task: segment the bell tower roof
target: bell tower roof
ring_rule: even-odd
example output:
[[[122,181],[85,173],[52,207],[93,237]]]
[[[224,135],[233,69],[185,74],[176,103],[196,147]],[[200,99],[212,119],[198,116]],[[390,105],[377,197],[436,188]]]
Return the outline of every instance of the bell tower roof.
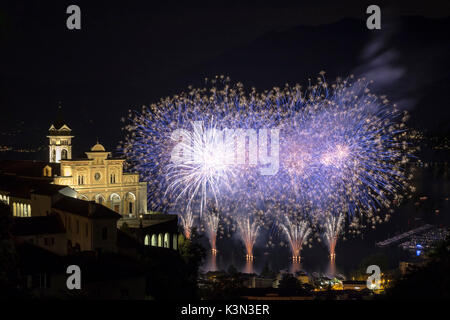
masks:
[[[55,121],[52,123],[49,129],[49,134],[52,135],[70,135],[71,131],[70,127],[66,124],[63,118],[62,111],[62,107],[59,103],[58,107]]]
[[[72,131],[68,125],[64,123],[62,116],[62,108],[60,104],[58,107],[56,120],[52,123],[49,129],[47,137],[49,140],[49,162],[54,163],[60,163],[61,160],[68,160],[72,159],[72,147],[71,140],[74,136],[73,137],[71,133]]]

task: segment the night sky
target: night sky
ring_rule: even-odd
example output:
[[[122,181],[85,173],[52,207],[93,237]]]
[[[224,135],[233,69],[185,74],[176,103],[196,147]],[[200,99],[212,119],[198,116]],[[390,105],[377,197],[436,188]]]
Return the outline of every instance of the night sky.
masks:
[[[98,140],[111,150],[122,137],[120,118],[126,116],[128,108],[137,108],[183,90],[190,84],[201,84],[202,78],[222,74],[230,76],[232,80],[263,89],[289,82],[304,82],[326,69],[329,80],[352,73],[370,76],[376,80],[378,93],[386,93],[405,108],[417,113],[425,128],[441,129],[440,134],[447,132],[450,118],[447,99],[450,80],[448,56],[450,52],[448,38],[450,1],[395,1],[396,5],[385,1],[312,1],[290,4],[277,1],[271,4],[246,4],[241,1],[213,2],[201,3],[165,1],[158,3],[151,1],[17,1],[1,1],[0,8],[0,106],[0,145],[22,145],[32,147],[46,144],[45,134],[56,114],[57,104],[62,103],[64,115],[75,136],[75,156],[79,155]],[[382,11],[382,31],[370,31],[365,28],[366,10],[368,4],[378,4]],[[82,15],[82,30],[76,31],[66,29],[66,7],[71,4],[80,5]]]

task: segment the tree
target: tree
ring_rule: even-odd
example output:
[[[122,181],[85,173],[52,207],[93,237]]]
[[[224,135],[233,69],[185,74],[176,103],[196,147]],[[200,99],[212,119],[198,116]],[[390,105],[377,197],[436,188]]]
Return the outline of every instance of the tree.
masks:
[[[204,289],[203,298],[208,299],[217,300],[221,300],[238,299],[241,295],[242,291],[244,287],[244,279],[241,274],[231,263],[226,274],[222,274],[216,277],[215,280],[210,282],[206,290]]]
[[[367,279],[368,276],[366,271],[368,266],[372,265],[376,265],[380,267],[381,270],[388,270],[389,268],[389,260],[387,256],[385,254],[381,253],[375,253],[363,259],[362,261],[357,268],[357,269],[352,272],[351,275],[357,279]]]
[[[304,286],[296,277],[291,274],[288,273],[284,273],[282,277],[278,286],[278,290],[279,289],[281,294],[290,295],[309,295],[309,289]]]
[[[186,239],[179,247],[179,251],[183,261],[184,261],[187,274],[188,274],[188,281],[197,288],[197,282],[199,275],[199,270],[206,256],[206,249],[200,244],[201,236],[200,237],[194,228],[190,239]]]
[[[409,273],[402,278],[395,281],[391,287],[386,290],[386,295],[382,298],[393,299],[450,299],[450,276],[448,271],[450,270],[450,238],[447,239],[440,243],[429,253],[426,265],[412,269]]]
[[[206,249],[200,244],[201,236],[198,235],[197,231],[193,228],[190,240],[185,238],[185,241],[180,245],[179,250],[181,256],[185,262],[191,269],[195,275],[196,280],[197,279],[200,266],[202,265],[204,260],[206,256]]]
[[[139,257],[139,261],[145,271],[146,283],[146,295],[156,300],[172,300],[195,299],[199,297],[198,282],[199,269],[206,255],[206,251],[199,243],[200,237],[195,233],[191,240],[186,239],[178,244],[178,251],[149,246],[144,246],[143,250],[143,254]]]
[[[301,287],[301,284],[299,280],[291,274],[287,273],[285,273],[284,275],[283,273],[281,280],[280,280],[278,288],[281,289],[291,290],[295,290]]]
[[[228,267],[227,273],[232,276],[238,273],[238,271],[234,265],[233,264],[229,264],[231,265]]]
[[[260,275],[263,277],[265,277],[270,278],[275,276],[275,273],[271,270],[267,261],[266,261],[262,271]]]

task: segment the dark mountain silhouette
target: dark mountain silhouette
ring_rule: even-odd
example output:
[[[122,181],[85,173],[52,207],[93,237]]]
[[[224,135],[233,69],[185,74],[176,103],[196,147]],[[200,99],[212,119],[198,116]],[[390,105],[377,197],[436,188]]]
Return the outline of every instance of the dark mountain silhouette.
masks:
[[[364,75],[375,81],[371,89],[380,95],[386,94],[390,100],[411,112],[411,125],[421,129],[432,135],[448,136],[450,129],[450,110],[447,106],[450,81],[450,44],[446,30],[450,30],[450,19],[429,19],[422,17],[405,17],[383,21],[381,30],[367,30],[364,20],[346,19],[330,24],[315,26],[302,26],[281,30],[275,30],[238,47],[232,47],[209,60],[196,65],[192,63],[166,70],[164,66],[149,68],[149,59],[161,59],[165,49],[160,47],[158,53],[154,52],[155,43],[126,41],[126,45],[98,38],[94,27],[81,42],[91,44],[92,52],[87,55],[84,49],[72,45],[79,38],[60,35],[57,49],[66,54],[53,56],[47,67],[36,66],[37,70],[42,67],[56,82],[19,80],[19,76],[8,81],[5,103],[13,108],[28,102],[31,111],[23,114],[23,121],[19,125],[21,131],[13,136],[5,135],[0,136],[0,144],[45,148],[47,130],[56,113],[58,100],[62,102],[64,116],[76,137],[73,141],[75,155],[79,156],[96,142],[96,137],[111,151],[123,137],[121,118],[127,115],[127,109],[139,109],[142,105],[158,101],[162,97],[185,90],[188,85],[203,85],[204,78],[222,74],[230,77],[233,82],[242,82],[247,89],[253,86],[260,90],[291,83],[308,84],[308,78],[314,81],[320,71],[325,70],[327,81],[332,82],[336,77],[359,76]],[[17,123],[8,122],[11,128],[2,128],[5,132],[18,128]],[[54,114],[48,114],[49,105],[54,100]],[[80,58],[70,60],[71,64],[66,63],[72,55]],[[139,54],[133,54],[135,47],[139,47]],[[93,70],[87,63],[96,65]],[[25,158],[23,152],[17,158]]]
[[[332,24],[317,26],[300,26],[287,30],[269,33],[246,46],[231,49],[217,58],[191,69],[186,75],[179,78],[179,83],[194,83],[193,79],[197,80],[219,74],[230,76],[233,81],[243,82],[246,87],[254,86],[261,90],[290,83],[308,84],[308,78],[314,81],[320,71],[324,70],[328,81],[334,81],[336,77],[346,77],[352,74],[374,80],[371,90],[380,95],[386,95],[401,108],[409,110],[412,115],[411,124],[432,134],[447,134],[450,130],[450,109],[446,107],[448,103],[447,93],[450,85],[450,70],[449,66],[450,46],[445,30],[450,29],[450,19],[433,20],[420,17],[406,17],[393,21],[386,22],[380,31],[370,31],[365,26],[365,21],[346,19]]]

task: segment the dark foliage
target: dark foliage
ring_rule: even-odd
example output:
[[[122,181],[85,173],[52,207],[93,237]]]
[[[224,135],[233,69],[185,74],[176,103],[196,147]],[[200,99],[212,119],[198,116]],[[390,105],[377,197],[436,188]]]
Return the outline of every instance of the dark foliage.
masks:
[[[450,276],[449,272],[450,268],[450,239],[448,239],[436,246],[429,255],[429,260],[425,266],[421,267],[416,267],[412,269],[402,278],[394,282],[393,286],[386,291],[386,295],[382,298],[391,299],[450,299]]]

